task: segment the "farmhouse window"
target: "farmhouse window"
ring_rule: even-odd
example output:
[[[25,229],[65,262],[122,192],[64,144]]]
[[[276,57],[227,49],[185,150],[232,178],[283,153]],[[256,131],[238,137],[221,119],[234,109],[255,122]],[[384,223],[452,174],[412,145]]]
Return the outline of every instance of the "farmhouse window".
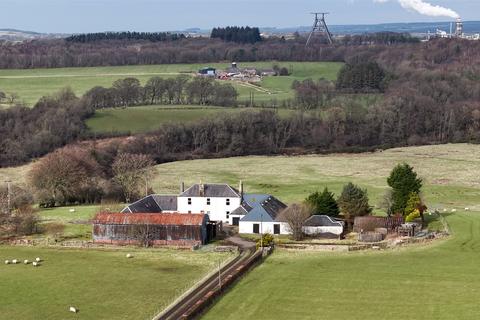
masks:
[[[226,205],[229,206],[230,204],[230,200],[228,197],[226,200]]]
[[[226,219],[230,219],[229,218],[230,211],[227,211],[226,214]]]
[[[274,234],[280,234],[280,224],[274,224]]]
[[[210,198],[207,198],[206,203],[208,205],[212,204],[211,203]]]
[[[260,233],[259,230],[259,224],[253,224],[253,232],[254,234],[258,234]]]
[[[188,198],[188,205],[191,205],[192,203],[192,199],[190,198]]]

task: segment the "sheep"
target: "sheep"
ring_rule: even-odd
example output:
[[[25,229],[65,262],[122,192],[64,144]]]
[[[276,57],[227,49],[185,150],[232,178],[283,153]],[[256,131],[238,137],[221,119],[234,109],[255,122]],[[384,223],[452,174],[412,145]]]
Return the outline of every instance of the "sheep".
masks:
[[[470,208],[466,207],[465,210],[466,211],[470,211]]]
[[[5,264],[8,264],[6,265],[10,264],[10,261],[9,260],[5,260]]]
[[[452,209],[451,212],[454,213],[458,211],[456,209]]]
[[[24,262],[24,264],[28,264],[29,262],[29,260],[25,259]]]
[[[17,264],[18,260],[17,262],[17,259],[13,259],[12,262],[12,264]]]
[[[36,262],[40,262],[41,260],[38,256],[35,260]]]
[[[75,313],[79,312],[78,311],[78,309],[72,306],[70,306],[69,311]]]
[[[444,207],[443,212],[447,212],[447,209],[445,208]]]
[[[39,263],[34,261],[33,263],[32,261],[32,265],[35,267],[39,266]]]
[[[126,258],[133,258],[133,255],[129,253],[126,255]]]
[[[71,208],[73,209],[69,209],[70,214],[71,213],[74,213],[75,211],[75,209]]]

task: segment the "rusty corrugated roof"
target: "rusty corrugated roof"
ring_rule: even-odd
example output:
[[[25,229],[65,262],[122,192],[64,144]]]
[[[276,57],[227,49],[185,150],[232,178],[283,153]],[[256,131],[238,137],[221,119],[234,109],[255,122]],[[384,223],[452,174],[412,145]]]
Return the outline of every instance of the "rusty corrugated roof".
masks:
[[[98,213],[93,220],[93,222],[99,224],[141,224],[164,225],[202,225],[206,214],[191,214],[169,213],[170,214],[163,213],[159,214],[143,213],[126,214],[124,213]]]

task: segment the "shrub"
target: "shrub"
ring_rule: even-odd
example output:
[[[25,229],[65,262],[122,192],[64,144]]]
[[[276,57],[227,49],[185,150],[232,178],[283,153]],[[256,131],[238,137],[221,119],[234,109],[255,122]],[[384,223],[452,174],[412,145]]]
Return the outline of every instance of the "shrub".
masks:
[[[269,233],[265,233],[264,235],[263,233],[262,239],[258,239],[256,243],[256,248],[258,249],[262,245],[262,241],[260,240],[263,240],[263,247],[269,247],[273,246],[274,242],[274,237],[273,235]]]

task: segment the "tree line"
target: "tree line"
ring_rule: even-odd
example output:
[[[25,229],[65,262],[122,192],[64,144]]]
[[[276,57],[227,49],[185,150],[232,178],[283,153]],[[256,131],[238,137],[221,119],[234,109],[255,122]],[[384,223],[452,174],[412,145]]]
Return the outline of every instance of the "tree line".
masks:
[[[212,29],[211,36],[212,39],[218,38],[224,41],[231,42],[239,43],[243,44],[248,43],[253,44],[262,41],[262,37],[261,37],[259,27],[253,27],[245,26],[247,27],[227,26],[229,27],[222,28],[220,27]]]
[[[133,65],[170,64],[179,63],[203,63],[225,61],[348,61],[350,57],[360,54],[370,56],[375,56],[395,62],[389,59],[394,56],[403,55],[412,57],[416,60],[421,60],[423,64],[435,64],[448,62],[460,58],[459,53],[451,48],[458,45],[465,51],[469,51],[473,59],[479,55],[478,42],[447,39],[438,39],[425,43],[406,43],[396,42],[392,44],[385,44],[381,41],[373,39],[367,43],[361,42],[355,42],[339,43],[333,46],[328,46],[316,43],[305,48],[305,38],[299,36],[294,39],[285,40],[277,37],[273,37],[254,43],[245,43],[227,42],[217,38],[187,38],[174,41],[153,42],[142,40],[132,40],[98,41],[85,43],[79,42],[70,42],[63,39],[38,40],[19,43],[2,42],[0,46],[0,68],[37,68],[78,67]]]
[[[99,41],[116,40],[121,40],[119,41],[128,40],[145,40],[153,42],[174,41],[185,38],[184,34],[171,33],[167,32],[103,32],[99,33],[92,33],[78,34],[72,35],[64,39],[68,42],[83,43],[87,43]]]
[[[222,84],[210,78],[202,77],[197,77],[193,78],[185,75],[180,75],[173,78],[151,77],[143,87],[139,80],[132,77],[116,80],[110,88],[96,86],[85,93],[84,97],[87,103],[95,109],[109,108],[114,107],[125,107],[141,105],[167,104],[188,105],[186,104],[201,105],[212,105],[228,107],[236,106],[236,101],[238,94],[235,88],[231,84],[227,83]]]

